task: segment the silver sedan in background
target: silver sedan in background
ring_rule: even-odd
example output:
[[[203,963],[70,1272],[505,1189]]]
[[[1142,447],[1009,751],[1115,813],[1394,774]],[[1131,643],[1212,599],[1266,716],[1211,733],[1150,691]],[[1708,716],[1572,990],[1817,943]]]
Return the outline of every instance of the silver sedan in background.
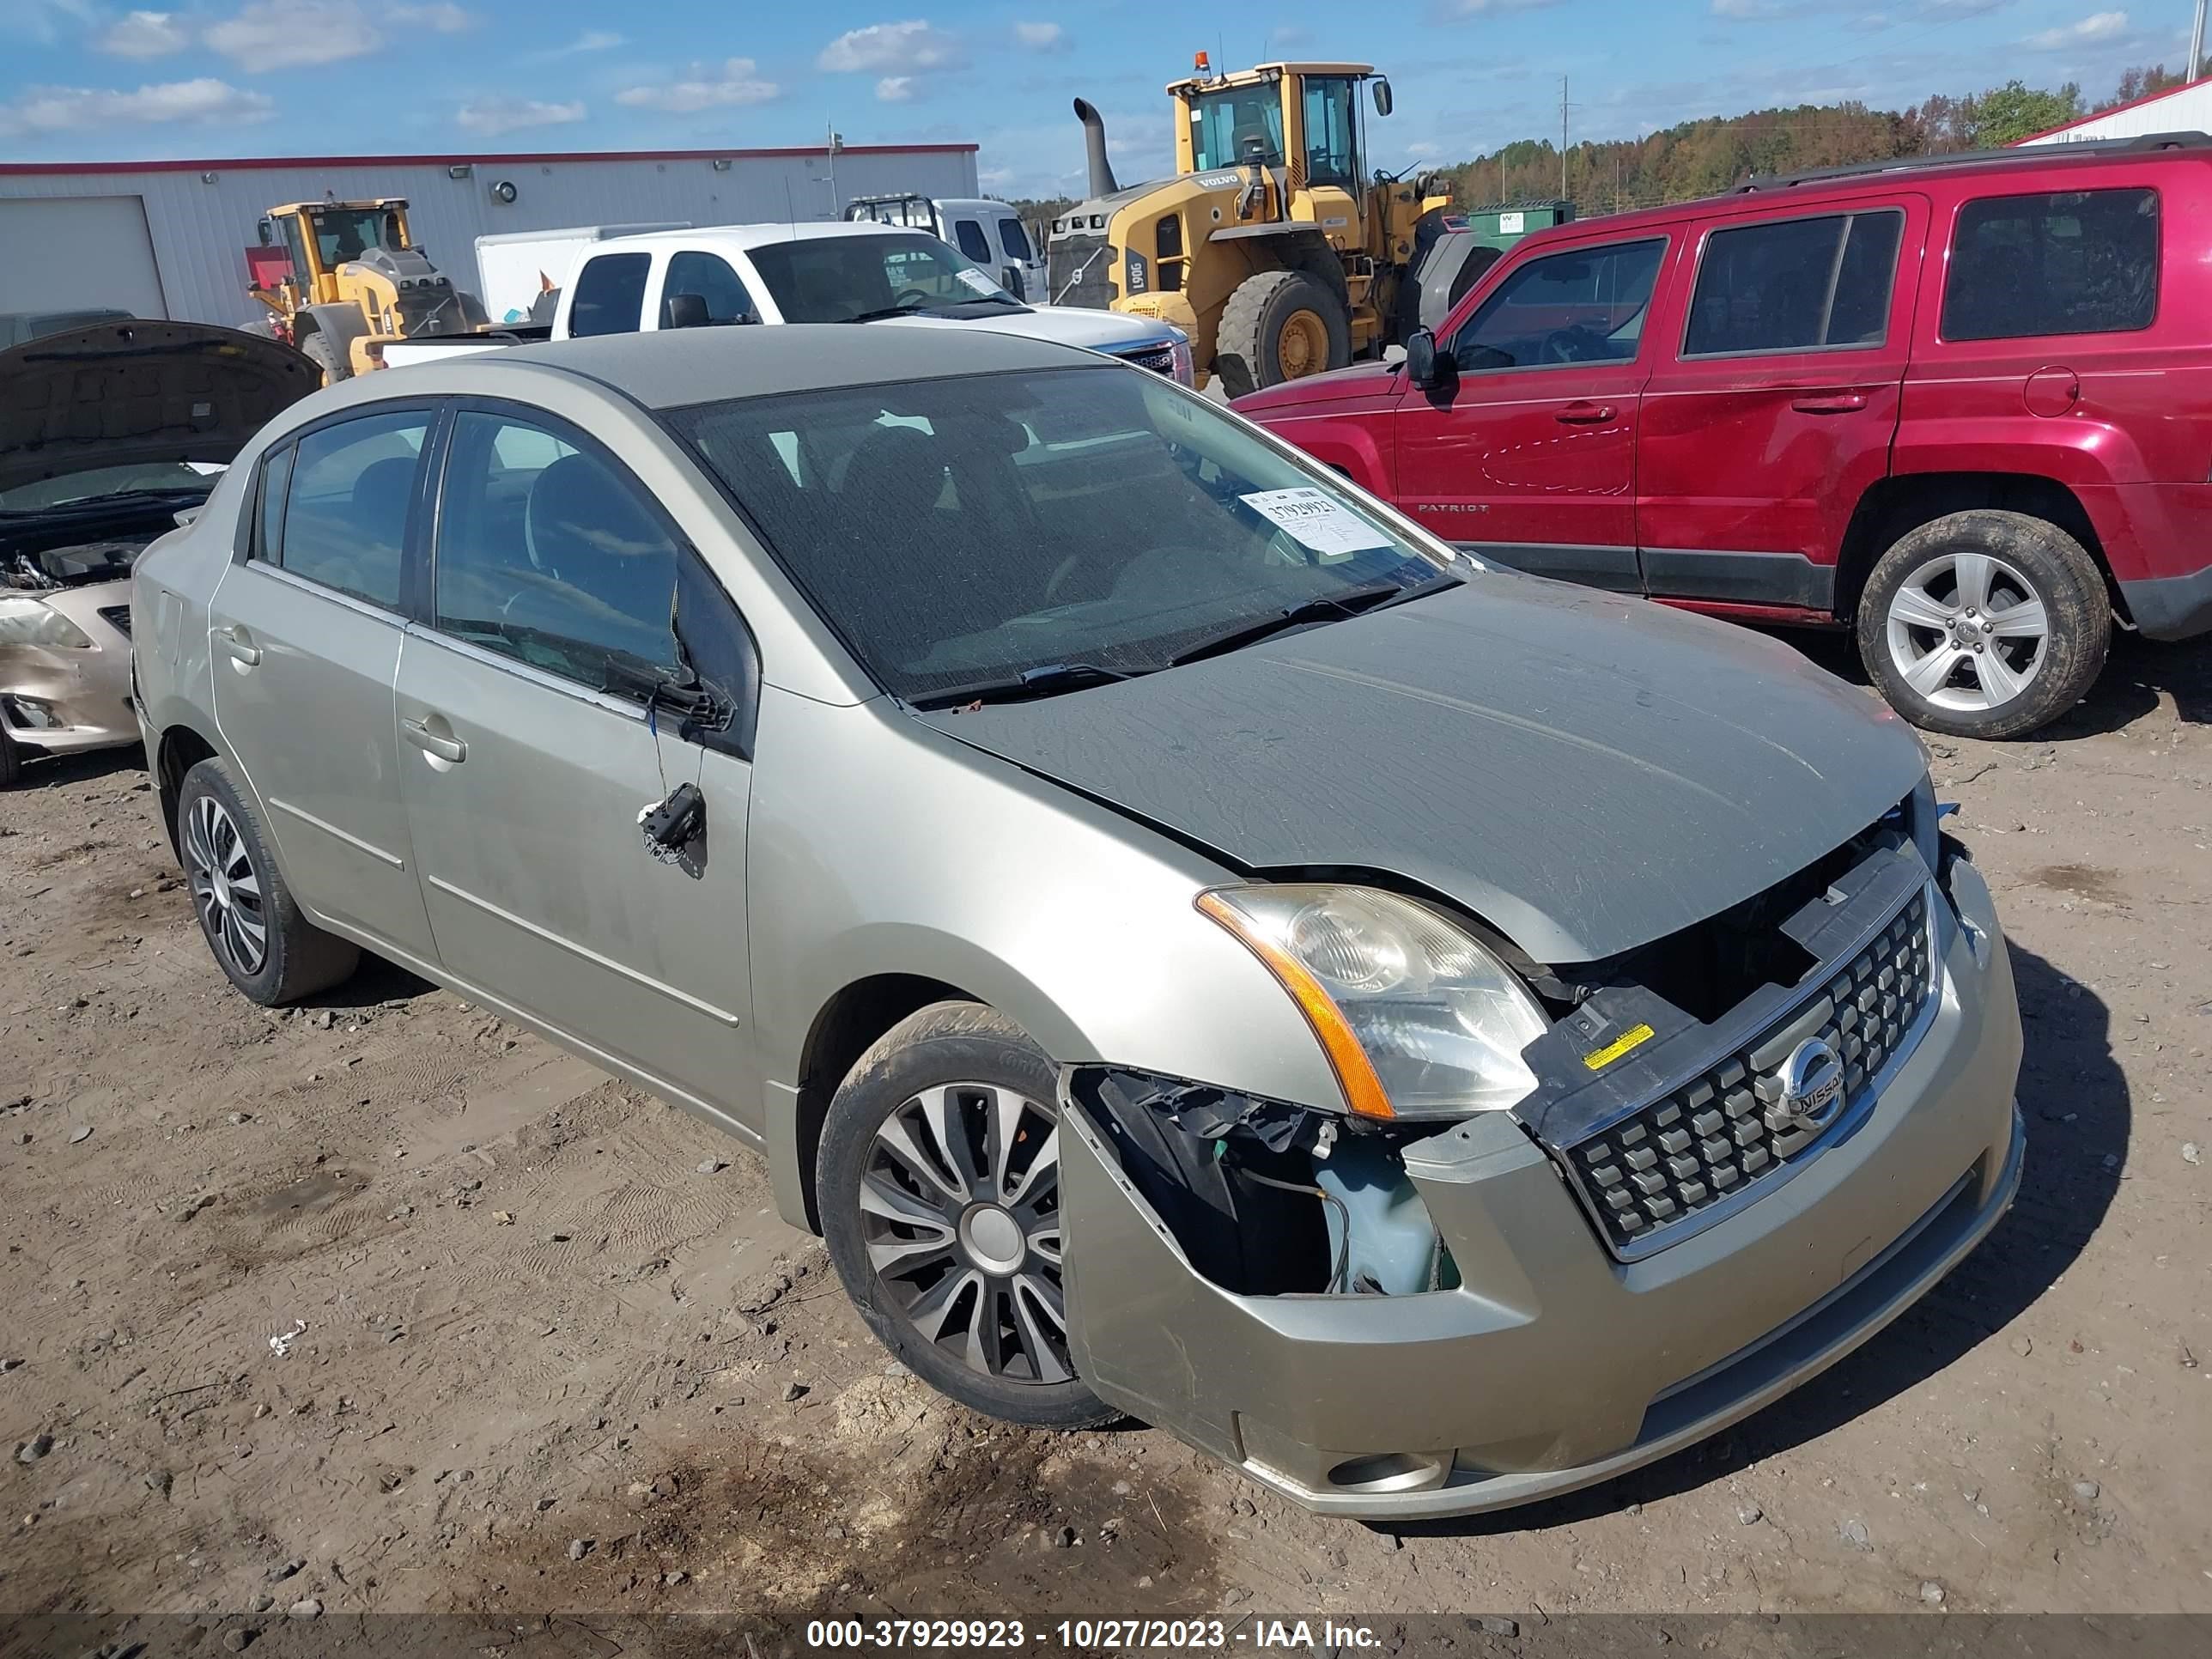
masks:
[[[134,600],[143,721],[165,813],[216,961],[247,996],[278,1004],[334,983],[370,950],[516,1018],[763,1149],[785,1215],[822,1233],[845,1286],[889,1350],[952,1398],[1016,1423],[1065,1426],[1142,1417],[1318,1510],[1398,1519],[1501,1507],[1606,1478],[1716,1431],[1822,1370],[1912,1304],[1995,1224],[2020,1178],[2018,1009],[1988,890],[1938,819],[1918,744],[1887,711],[1762,637],[1626,599],[1482,568],[1248,423],[1156,374],[1010,337],[797,327],[600,338],[471,357],[325,390],[271,423],[191,525],[143,557]]]

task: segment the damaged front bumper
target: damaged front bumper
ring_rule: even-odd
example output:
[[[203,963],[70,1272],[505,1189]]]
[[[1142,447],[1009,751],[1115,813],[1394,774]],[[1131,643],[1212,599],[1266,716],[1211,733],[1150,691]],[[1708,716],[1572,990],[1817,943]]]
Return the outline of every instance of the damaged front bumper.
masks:
[[[1507,1113],[1486,1114],[1403,1148],[1405,1167],[1457,1270],[1456,1287],[1404,1295],[1237,1295],[1203,1276],[1128,1173],[1074,1072],[1063,1086],[1061,1149],[1071,1340],[1080,1374],[1103,1399],[1242,1468],[1261,1483],[1318,1512],[1395,1521],[1455,1516],[1525,1504],[1606,1480],[1696,1442],[1765,1406],[1846,1355],[1909,1308],[1987,1235],[2010,1203],[2021,1176],[2023,1137],[2013,1097],[2022,1042],[2011,972],[1985,884],[1963,860],[1948,872],[1962,927],[1945,927],[1940,999],[1920,1040],[1849,1132],[1755,1202],[1642,1260],[1621,1261],[1605,1246],[1555,1163]]]
[[[140,727],[130,696],[129,583],[125,581],[36,593],[34,597],[64,617],[90,642],[88,647],[0,646],[0,724],[16,744],[44,753],[60,754],[131,744],[140,741]]]

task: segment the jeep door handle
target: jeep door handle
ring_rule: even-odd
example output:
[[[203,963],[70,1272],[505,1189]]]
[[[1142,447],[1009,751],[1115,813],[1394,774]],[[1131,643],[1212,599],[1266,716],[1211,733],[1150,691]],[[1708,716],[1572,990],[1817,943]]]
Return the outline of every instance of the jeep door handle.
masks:
[[[235,626],[220,630],[218,636],[223,650],[234,660],[246,667],[259,665],[263,654],[259,647],[252,644]]]
[[[1838,414],[1859,411],[1866,408],[1868,400],[1865,395],[1857,392],[1808,396],[1793,400],[1792,408],[1798,411],[1811,414]]]
[[[1562,406],[1555,412],[1558,422],[1571,424],[1594,424],[1609,422],[1614,418],[1617,410],[1612,405],[1594,404],[1578,398]]]
[[[443,736],[430,731],[424,720],[403,717],[400,725],[403,732],[412,744],[428,755],[453,763],[465,763],[467,754],[466,744],[458,738]]]

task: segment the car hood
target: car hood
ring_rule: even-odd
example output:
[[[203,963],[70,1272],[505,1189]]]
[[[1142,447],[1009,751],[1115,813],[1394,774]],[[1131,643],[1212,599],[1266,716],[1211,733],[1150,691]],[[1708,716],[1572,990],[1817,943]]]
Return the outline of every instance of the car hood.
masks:
[[[289,345],[223,326],[134,319],[40,337],[0,352],[0,491],[77,471],[170,461],[229,462],[268,419],[320,386],[319,368]]]
[[[1282,412],[1302,412],[1311,406],[1370,397],[1390,390],[1398,371],[1395,367],[1376,363],[1364,363],[1284,382],[1247,394],[1232,401],[1231,406],[1239,413],[1260,421]]]
[[[991,331],[1112,353],[1170,343],[1172,337],[1164,326],[1106,311],[1078,307],[1036,306],[1023,312],[1006,312],[1002,315],[965,318],[915,316],[879,319],[884,325]]]
[[[1672,933],[1749,897],[1842,844],[1910,795],[1925,771],[1919,744],[1890,710],[1762,635],[1634,600],[1504,572],[1483,572],[1461,588],[1146,677],[1034,702],[920,715],[947,734],[1104,802],[1255,872],[1376,871],[1419,884],[1477,914],[1541,963],[1589,963]]]

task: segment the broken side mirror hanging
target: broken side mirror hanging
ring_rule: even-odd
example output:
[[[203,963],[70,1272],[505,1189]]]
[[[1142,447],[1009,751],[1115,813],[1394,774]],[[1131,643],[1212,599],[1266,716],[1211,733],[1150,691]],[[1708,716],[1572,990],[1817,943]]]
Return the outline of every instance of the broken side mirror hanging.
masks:
[[[672,865],[681,863],[685,850],[705,833],[705,797],[696,785],[688,781],[680,784],[663,799],[648,805],[640,811],[638,822],[646,849],[657,861]]]

